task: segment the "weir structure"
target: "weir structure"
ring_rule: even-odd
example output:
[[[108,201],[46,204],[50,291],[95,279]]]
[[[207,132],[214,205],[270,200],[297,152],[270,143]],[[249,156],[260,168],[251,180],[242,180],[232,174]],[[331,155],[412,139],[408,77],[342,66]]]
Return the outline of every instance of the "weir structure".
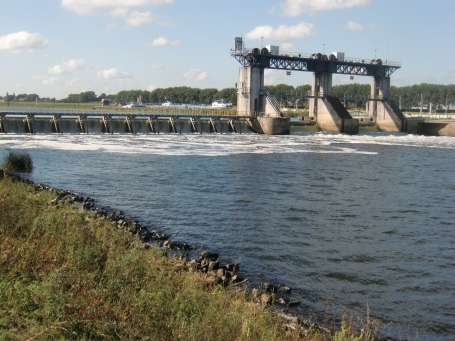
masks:
[[[259,124],[258,131],[268,134],[290,134],[290,120],[282,114],[279,104],[273,94],[267,93],[264,88],[264,69],[285,70],[289,75],[291,71],[302,71],[313,72],[311,88],[311,93],[307,96],[309,100],[309,119],[316,121],[321,131],[357,134],[359,130],[359,121],[351,116],[338,97],[332,96],[332,74],[340,74],[372,77],[371,90],[369,101],[369,113],[373,120],[381,131],[392,132],[403,132],[405,118],[398,106],[390,97],[390,75],[402,66],[398,63],[388,61],[384,62],[380,59],[371,59],[345,58],[344,53],[334,52],[329,56],[319,53],[309,54],[287,53],[280,53],[278,46],[269,46],[261,48],[244,48],[242,37],[235,37],[235,48],[231,50],[231,55],[242,65],[239,69],[237,88],[237,110],[244,115],[256,116]]]
[[[1,108],[0,113],[0,134],[137,134],[169,134],[195,133],[199,134],[216,133],[224,134],[229,133],[243,134],[252,132],[253,118],[226,114],[221,109],[217,114],[201,112],[189,114],[185,110],[179,113],[165,112],[155,113],[144,110],[132,110],[125,112],[114,110],[86,110],[42,108],[41,109]]]

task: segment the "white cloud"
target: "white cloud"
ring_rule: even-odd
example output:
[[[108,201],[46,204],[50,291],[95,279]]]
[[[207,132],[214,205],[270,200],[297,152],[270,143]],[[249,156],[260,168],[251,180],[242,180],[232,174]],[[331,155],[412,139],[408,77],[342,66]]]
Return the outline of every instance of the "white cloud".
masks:
[[[197,80],[201,81],[207,78],[208,78],[208,73],[206,72],[201,71],[197,69],[191,69],[183,75],[184,77],[185,78],[191,80]]]
[[[252,40],[263,39],[261,38],[270,39],[280,40],[299,39],[305,39],[310,36],[315,34],[314,24],[302,22],[298,24],[293,26],[281,25],[276,28],[267,25],[261,26],[256,27],[245,35],[246,39]]]
[[[71,80],[65,83],[65,84],[70,86],[74,85],[78,85],[82,84],[81,80],[79,78],[75,78]]]
[[[146,12],[139,12],[137,11],[131,12],[126,8],[117,8],[109,13],[113,18],[120,18],[124,19],[127,27],[132,27],[139,26],[143,24],[151,23],[159,18],[148,11]]]
[[[294,44],[287,42],[282,42],[280,48],[281,51],[292,52],[297,52],[299,50]]]
[[[146,89],[151,92],[156,89],[157,89],[157,86],[155,85],[151,85]]]
[[[138,7],[155,6],[168,5],[172,4],[175,0],[62,0],[60,5],[64,8],[69,10],[74,11],[79,14],[86,15],[91,14],[96,11],[108,8],[114,8],[114,10]]]
[[[16,89],[17,88],[21,87],[22,84],[20,83],[16,83],[18,84],[15,84]]]
[[[55,65],[47,70],[49,74],[69,74],[76,70],[83,69],[86,67],[86,62],[82,59],[69,59],[69,60],[59,65]]]
[[[152,67],[154,70],[159,70],[163,68],[163,65],[161,64],[153,64]]]
[[[127,8],[116,8],[109,13],[112,17],[117,18],[119,17],[124,18],[128,15],[129,11]]]
[[[44,39],[40,34],[36,33],[30,33],[23,31],[6,35],[0,37],[0,50],[5,50],[13,52],[19,52],[22,50],[26,50],[33,51],[34,49],[47,47],[48,40]]]
[[[287,73],[280,70],[265,69],[264,72],[264,85],[275,85],[281,83],[283,83]]]
[[[101,71],[98,72],[98,76],[99,78],[110,79],[131,79],[133,78],[130,74],[120,71],[115,68],[110,68],[112,69],[108,69]]]
[[[318,11],[339,9],[350,8],[360,6],[364,6],[370,3],[372,0],[285,0],[281,5],[283,11],[285,15],[292,17],[298,16],[302,13],[307,12],[313,12]]]
[[[48,85],[61,84],[62,82],[56,77],[48,77],[44,79],[42,83],[44,85]]]
[[[360,24],[356,23],[352,21],[350,21],[345,25],[341,27],[344,29],[354,31],[362,31],[364,30],[364,26]]]
[[[181,45],[181,42],[179,40],[171,41],[164,37],[160,37],[156,39],[150,44],[153,46],[177,46]]]
[[[139,26],[143,24],[147,24],[152,22],[156,20],[158,18],[155,16],[150,12],[132,12],[127,16],[126,21],[127,26],[131,27],[132,26]]]

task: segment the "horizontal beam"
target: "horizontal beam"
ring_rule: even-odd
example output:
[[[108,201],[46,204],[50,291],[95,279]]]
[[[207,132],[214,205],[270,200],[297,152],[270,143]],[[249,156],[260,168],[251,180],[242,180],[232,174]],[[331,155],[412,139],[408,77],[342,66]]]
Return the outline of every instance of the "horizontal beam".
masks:
[[[264,54],[231,50],[231,56],[235,57],[238,62],[243,66],[260,67],[266,69],[274,69],[294,71],[321,72],[327,72],[337,74],[357,75],[366,76],[378,76],[389,77],[395,71],[401,67],[401,63],[392,62],[380,63],[374,60],[346,59],[342,61],[334,60],[323,60],[310,57],[303,57],[300,55],[280,55]]]
[[[139,119],[146,119],[150,118],[159,119],[180,118],[187,119],[195,118],[202,119],[241,119],[252,118],[248,115],[213,115],[204,113],[198,114],[190,114],[186,113],[180,114],[164,114],[166,113],[158,114],[118,114],[114,113],[108,114],[85,114],[63,113],[56,114],[54,113],[29,113],[7,112],[2,112],[0,115],[0,120],[8,118],[48,118],[61,118],[65,119],[84,118],[97,118],[101,119],[105,118],[124,119],[130,118]]]

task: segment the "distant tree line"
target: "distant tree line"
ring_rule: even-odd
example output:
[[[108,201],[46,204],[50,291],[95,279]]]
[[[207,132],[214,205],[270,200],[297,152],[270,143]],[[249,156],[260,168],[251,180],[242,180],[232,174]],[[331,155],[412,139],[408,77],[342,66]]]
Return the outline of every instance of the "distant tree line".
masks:
[[[159,104],[166,101],[185,104],[209,104],[216,99],[223,99],[236,105],[237,99],[237,88],[227,88],[220,90],[213,88],[200,89],[182,86],[180,87],[158,88],[152,91],[144,90],[124,90],[114,94],[107,95],[103,93],[97,97],[94,91],[87,91],[76,94],[71,94],[59,101],[69,103],[83,103],[98,102],[105,98],[118,103],[129,102],[136,102],[139,97],[142,102],[149,104]],[[431,103],[435,109],[446,105],[455,106],[455,84],[446,85],[422,83],[423,84],[401,87],[391,86],[391,97],[398,103],[401,97],[402,108],[419,107],[422,95],[424,105]],[[273,94],[286,106],[305,106],[308,102],[306,98],[296,99],[310,91],[312,87],[308,84],[297,86],[280,84],[264,86],[264,90]],[[370,96],[370,84],[351,83],[351,84],[337,85],[332,87],[333,95],[346,102],[346,106],[355,106],[360,107],[365,105],[365,100],[351,99],[358,96],[365,97]],[[36,94],[12,94],[7,93],[4,97],[0,96],[0,100],[11,102],[16,101],[55,101],[55,98],[41,98]]]
[[[23,102],[30,102],[41,101],[39,102],[46,101],[55,101],[55,98],[50,98],[46,97],[40,98],[39,95],[35,94],[20,94],[16,95],[15,93],[11,94],[7,92],[5,97],[0,96],[0,100],[2,100],[8,102],[20,101]]]
[[[401,96],[401,104],[402,108],[410,108],[420,106],[421,99],[423,96],[423,104],[427,106],[430,102],[435,109],[446,105],[451,106],[455,106],[455,84],[446,85],[422,83],[423,84],[401,87],[391,86],[390,95],[398,104]],[[365,101],[357,101],[349,99],[355,96],[370,96],[370,84],[362,84],[354,83],[350,84],[333,86],[332,90],[334,96],[338,97],[342,100],[346,97],[348,102],[356,106],[361,106],[365,104]]]
[[[415,107],[420,105],[421,98],[423,97],[423,104],[425,105],[431,103],[435,109],[440,108],[446,105],[451,106],[455,106],[455,84],[445,85],[422,83],[423,84],[401,87],[391,86],[391,97],[398,102],[401,95],[401,100],[402,108]]]
[[[202,89],[183,86],[179,87],[158,88],[152,91],[142,90],[126,90],[118,92],[115,98],[116,102],[135,102],[139,97],[144,102],[151,104],[159,104],[163,102],[168,101],[175,103],[188,104],[209,104],[216,99],[223,99],[226,101],[231,101],[235,106],[237,99],[237,90],[234,88],[227,88],[220,90],[213,88]]]
[[[455,106],[455,84],[447,85],[421,83],[423,84],[401,87],[391,86],[390,95],[398,104],[400,101],[400,95],[402,108],[420,107],[421,96],[423,96],[423,104],[427,106],[430,102],[435,109],[440,108],[446,105],[451,106]],[[367,101],[363,100],[357,100],[352,98],[358,97],[369,98],[371,85],[367,84],[351,83],[353,84],[336,85],[332,87],[332,95],[345,102],[347,107],[364,107]],[[294,106],[296,97],[312,90],[310,85],[303,85],[295,87],[284,84],[279,84],[274,86],[264,86],[265,90],[276,95],[278,100],[282,100],[288,106]],[[303,98],[298,105],[304,105],[309,102]]]
[[[99,96],[96,95],[94,91],[86,91],[78,94],[69,94],[67,98],[63,99],[62,98],[62,102],[71,103],[87,103],[98,102],[106,98],[115,98],[115,95],[109,95],[109,96],[104,93],[103,93]]]

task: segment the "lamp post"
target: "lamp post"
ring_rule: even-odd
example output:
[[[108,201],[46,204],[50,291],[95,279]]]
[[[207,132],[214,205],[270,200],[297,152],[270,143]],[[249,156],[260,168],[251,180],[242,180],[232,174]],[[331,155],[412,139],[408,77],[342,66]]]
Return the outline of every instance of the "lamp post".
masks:
[[[263,46],[263,37],[261,37],[261,50]]]
[[[325,53],[325,42],[323,45],[323,56]]]
[[[376,58],[376,53],[377,49],[375,49],[375,60]]]

